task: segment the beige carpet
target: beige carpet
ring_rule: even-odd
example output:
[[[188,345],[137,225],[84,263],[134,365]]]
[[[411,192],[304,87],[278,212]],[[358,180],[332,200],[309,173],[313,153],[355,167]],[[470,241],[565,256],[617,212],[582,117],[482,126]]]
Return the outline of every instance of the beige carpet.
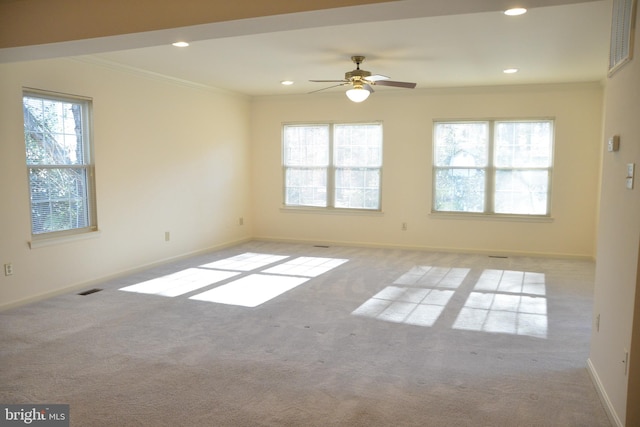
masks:
[[[101,291],[84,296],[67,294],[0,313],[0,403],[69,403],[72,426],[572,426],[610,426],[586,369],[592,316],[593,262],[521,257],[504,258],[386,249],[372,249],[252,242],[101,284]],[[245,295],[254,307],[241,305]],[[206,299],[233,301],[234,305]],[[268,259],[257,254],[280,255]],[[254,263],[242,263],[243,256]]]

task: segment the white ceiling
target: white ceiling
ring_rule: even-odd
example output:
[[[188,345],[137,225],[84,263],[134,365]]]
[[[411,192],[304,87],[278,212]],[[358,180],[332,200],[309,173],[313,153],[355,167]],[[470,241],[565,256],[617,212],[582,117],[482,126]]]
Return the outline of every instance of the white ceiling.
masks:
[[[209,26],[198,26],[156,33],[153,41],[149,34],[138,34],[138,44],[147,47],[90,54],[85,60],[137,69],[185,81],[252,96],[307,93],[330,85],[319,83],[309,83],[308,79],[342,79],[345,72],[356,68],[349,58],[356,54],[367,56],[361,68],[402,81],[417,82],[417,89],[426,88],[545,83],[586,82],[602,80],[606,75],[608,62],[611,0],[593,1],[531,8],[524,16],[507,17],[498,10],[459,14],[452,8],[448,11],[404,11],[394,14],[378,5],[240,21]],[[175,48],[168,43],[179,38],[192,42],[188,48]],[[519,68],[519,74],[506,75],[501,70],[512,67]],[[375,91],[409,90],[377,86]],[[281,86],[281,80],[294,80],[293,86]],[[133,40],[131,35],[111,47]],[[343,87],[328,91],[344,91]],[[399,2],[416,5],[420,2]],[[110,49],[104,45],[99,51]]]

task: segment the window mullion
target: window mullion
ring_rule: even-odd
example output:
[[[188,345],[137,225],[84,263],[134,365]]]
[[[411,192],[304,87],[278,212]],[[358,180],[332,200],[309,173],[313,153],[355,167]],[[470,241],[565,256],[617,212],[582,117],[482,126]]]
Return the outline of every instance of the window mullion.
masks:
[[[485,207],[484,212],[491,214],[495,213],[494,203],[495,199],[494,195],[495,191],[495,171],[496,171],[494,163],[494,140],[495,134],[494,129],[495,125],[495,121],[490,121],[488,128],[489,135],[488,136],[488,162],[485,174]]]
[[[334,149],[334,134],[335,130],[333,124],[330,124],[329,139],[329,163],[327,167],[327,207],[335,207],[335,176],[336,170],[335,166]]]

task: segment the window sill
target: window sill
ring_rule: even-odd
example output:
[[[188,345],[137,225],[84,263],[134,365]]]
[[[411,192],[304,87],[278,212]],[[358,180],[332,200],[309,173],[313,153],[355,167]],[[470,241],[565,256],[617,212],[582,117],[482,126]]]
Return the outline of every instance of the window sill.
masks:
[[[289,206],[282,206],[280,209],[281,212],[286,213],[318,214],[337,215],[376,216],[380,216],[384,215],[384,212],[380,210],[352,209],[346,208],[315,207]]]
[[[90,239],[99,237],[101,233],[99,230],[94,230],[75,234],[61,235],[49,237],[37,238],[33,239],[28,242],[30,249],[34,249],[38,248],[51,246],[78,241]]]
[[[432,212],[428,215],[433,219],[444,220],[479,220],[496,221],[519,222],[549,223],[554,222],[554,218],[550,216],[536,215],[520,215],[498,214],[465,213],[436,212]]]

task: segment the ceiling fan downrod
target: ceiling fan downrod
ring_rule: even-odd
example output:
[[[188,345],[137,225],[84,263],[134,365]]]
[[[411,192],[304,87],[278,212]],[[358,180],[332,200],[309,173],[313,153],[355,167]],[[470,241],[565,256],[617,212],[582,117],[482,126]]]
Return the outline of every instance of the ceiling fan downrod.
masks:
[[[364,70],[360,70],[360,64],[364,61],[365,57],[363,56],[352,56],[351,58],[354,63],[356,63],[357,69],[345,73],[345,80],[354,81],[359,81],[365,79],[370,76],[371,76],[371,72]]]

